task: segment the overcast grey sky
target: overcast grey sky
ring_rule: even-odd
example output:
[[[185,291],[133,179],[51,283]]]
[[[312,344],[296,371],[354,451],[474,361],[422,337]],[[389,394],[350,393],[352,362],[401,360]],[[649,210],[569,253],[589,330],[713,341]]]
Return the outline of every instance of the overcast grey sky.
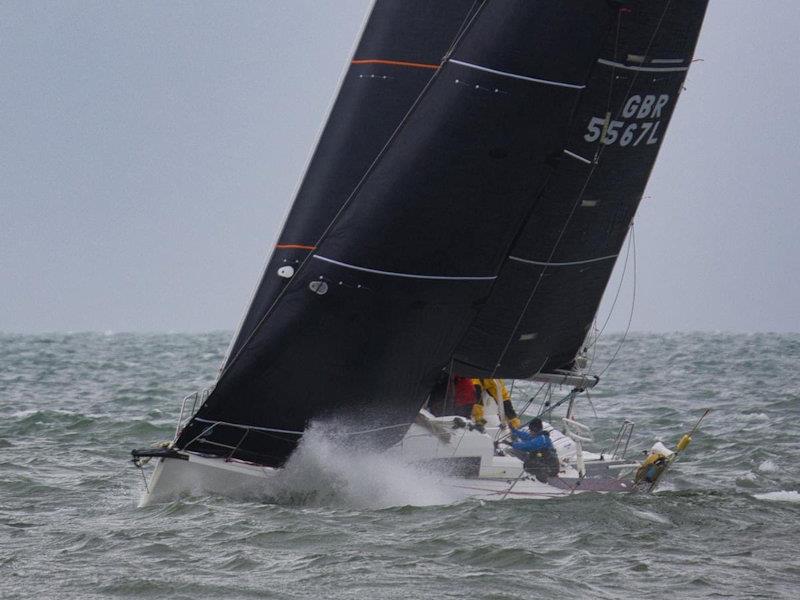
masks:
[[[0,5],[0,331],[194,331],[236,328],[277,234],[368,7],[367,0],[218,2],[35,2],[27,0]],[[711,0],[696,58],[636,221],[637,267],[636,330],[800,331],[800,225],[798,144],[800,92],[800,3],[796,0]],[[625,288],[609,329],[623,329],[627,320],[631,292]]]

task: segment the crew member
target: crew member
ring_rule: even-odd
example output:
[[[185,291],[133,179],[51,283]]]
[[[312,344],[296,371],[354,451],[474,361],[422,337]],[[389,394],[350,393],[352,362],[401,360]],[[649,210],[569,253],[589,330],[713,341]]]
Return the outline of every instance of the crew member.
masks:
[[[479,398],[478,392],[473,383],[472,379],[466,377],[454,376],[452,382],[454,393],[454,411],[456,415],[468,418],[472,416],[472,412]]]
[[[548,449],[553,449],[553,445],[548,433],[543,430],[543,424],[541,419],[537,417],[531,420],[528,426],[528,431],[512,428],[512,435],[516,440],[512,445],[513,449],[523,452],[533,452]]]
[[[525,471],[532,474],[541,482],[546,482],[549,477],[557,476],[560,469],[557,453],[547,432],[543,430],[543,424],[540,418],[534,418],[528,425],[528,431],[512,428],[512,434],[516,441],[512,442],[512,448],[520,454],[524,461],[524,467]]]
[[[510,395],[502,380],[498,379],[475,379],[473,381],[478,388],[487,392],[503,410],[506,420],[512,429],[518,429],[521,424],[517,414],[511,402]]]

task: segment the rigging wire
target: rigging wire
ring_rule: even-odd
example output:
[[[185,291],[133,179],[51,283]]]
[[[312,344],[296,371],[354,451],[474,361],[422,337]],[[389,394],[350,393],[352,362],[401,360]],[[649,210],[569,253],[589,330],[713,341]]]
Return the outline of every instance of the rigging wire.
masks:
[[[487,0],[474,0],[471,7],[467,12],[452,43],[444,55],[442,62],[450,57],[455,50],[457,45],[470,26],[477,15],[482,9]],[[480,1],[481,6],[475,9]]]
[[[599,335],[599,331],[597,325],[597,315],[596,312],[592,322],[591,331],[594,338],[590,344],[585,347],[585,351],[591,349],[591,358],[588,359],[586,367],[583,369],[584,373],[590,373],[595,361],[597,347],[596,342]],[[586,340],[592,339],[587,335]]]
[[[538,389],[532,397],[528,399],[528,401],[524,404],[522,408],[519,412],[519,414],[524,414],[536,399],[547,384],[543,382]]]
[[[636,278],[636,256],[635,231],[632,224],[630,232],[631,232],[631,241],[633,249],[633,277],[632,288],[633,286],[631,305],[630,311],[626,328],[622,338],[614,353],[608,363],[598,375],[598,376],[602,376],[608,369],[615,360],[625,341],[630,329],[634,313],[636,298],[636,289],[637,285]]]
[[[586,391],[585,389],[586,395],[586,397],[589,404],[592,409],[595,418],[598,418],[598,414],[595,407],[593,401],[592,403],[590,392],[588,388]]]
[[[552,405],[553,389],[552,384],[548,384],[544,397],[540,405],[539,410],[537,414],[540,417],[547,413],[552,413],[553,410],[559,406],[563,402],[559,401],[556,405]]]
[[[625,278],[631,250],[631,243],[632,237],[633,223],[632,221],[629,230],[628,243],[622,271],[615,295],[607,316],[602,326],[597,333],[593,341],[587,347],[587,349],[591,348],[593,352],[592,358],[590,362],[590,368],[594,363],[596,352],[596,348],[600,338],[605,330],[614,312],[615,307],[620,295]]]

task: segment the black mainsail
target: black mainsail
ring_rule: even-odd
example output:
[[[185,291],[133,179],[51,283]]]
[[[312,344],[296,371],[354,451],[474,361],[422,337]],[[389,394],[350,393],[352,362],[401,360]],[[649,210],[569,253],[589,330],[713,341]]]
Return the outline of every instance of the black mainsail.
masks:
[[[569,368],[586,334],[654,162],[690,62],[705,8],[706,0],[581,1],[526,0],[442,2],[379,0],[375,5],[284,229],[214,390],[177,438],[176,447],[276,466],[285,462],[311,419],[329,416],[360,417],[373,442],[386,447],[398,440],[421,407],[442,370],[450,366],[463,375],[528,377],[539,371]]]
[[[441,59],[475,10],[475,0],[453,0],[446,2],[431,2],[427,0],[400,2],[376,2],[370,15],[329,117],[276,246],[239,331],[229,351],[228,362],[239,352],[289,280],[276,276],[278,269],[285,266],[296,268],[314,248],[316,242],[357,185],[438,68]]]

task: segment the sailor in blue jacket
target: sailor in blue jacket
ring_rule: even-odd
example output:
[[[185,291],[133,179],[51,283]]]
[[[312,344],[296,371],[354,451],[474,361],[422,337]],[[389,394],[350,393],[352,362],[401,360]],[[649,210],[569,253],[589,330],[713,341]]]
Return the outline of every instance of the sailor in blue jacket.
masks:
[[[517,440],[512,443],[513,449],[523,452],[533,452],[542,451],[548,449],[553,449],[553,445],[547,433],[543,431],[542,419],[535,418],[528,423],[529,432],[522,429],[511,429],[513,437]]]
[[[559,459],[548,433],[544,431],[541,419],[535,417],[528,425],[529,431],[520,430],[512,428],[512,433],[515,439],[511,448],[518,453],[523,461],[523,467],[526,472],[534,476],[539,481],[545,483],[551,477],[557,477],[560,471]]]

